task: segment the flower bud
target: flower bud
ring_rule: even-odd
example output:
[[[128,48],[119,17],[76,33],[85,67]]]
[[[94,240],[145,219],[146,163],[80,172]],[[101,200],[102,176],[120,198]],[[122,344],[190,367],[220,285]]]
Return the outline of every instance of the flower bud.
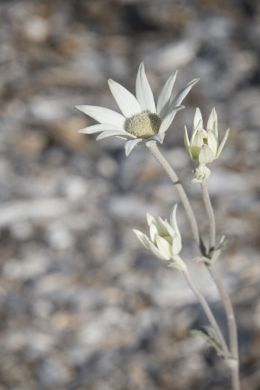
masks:
[[[145,234],[138,230],[133,230],[137,237],[144,246],[144,247],[150,251],[156,256],[161,259],[167,260],[174,259],[174,257],[180,253],[182,246],[181,238],[179,230],[177,225],[176,216],[177,205],[175,205],[170,218],[170,222],[161,218],[162,217],[155,218],[149,214],[147,214],[147,223],[149,227],[149,237]]]
[[[219,157],[222,150],[228,137],[229,129],[226,132],[221,142],[219,144],[218,135],[218,121],[217,114],[215,108],[213,108],[210,115],[208,120],[206,130],[203,126],[203,121],[201,113],[198,107],[195,112],[193,124],[193,132],[190,140],[189,138],[187,129],[185,126],[185,133],[184,138],[185,146],[191,158],[196,161],[205,166],[205,164],[211,163]]]

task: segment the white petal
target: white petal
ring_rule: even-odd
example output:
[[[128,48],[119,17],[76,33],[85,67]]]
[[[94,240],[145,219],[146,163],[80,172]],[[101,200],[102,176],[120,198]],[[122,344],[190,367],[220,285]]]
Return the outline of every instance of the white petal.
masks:
[[[174,255],[178,255],[180,252],[182,248],[182,242],[181,237],[180,235],[176,235],[173,239],[172,244],[172,248],[171,248],[173,256]]]
[[[164,117],[160,126],[159,133],[160,134],[161,134],[167,131],[171,124],[175,116],[178,111],[184,108],[184,106],[177,106],[179,107],[175,107],[170,110],[169,110],[168,114]]]
[[[160,116],[161,114],[161,113],[165,108],[165,107],[168,103],[169,102],[176,79],[177,75],[177,70],[175,73],[170,76],[164,85],[159,95],[157,105],[157,112]]]
[[[79,133],[86,134],[92,134],[97,133],[103,131],[116,131],[121,130],[119,131],[124,131],[124,129],[110,124],[96,124],[79,130]]]
[[[154,244],[150,242],[149,245],[150,243],[150,251],[157,257],[163,260],[169,260],[169,257],[168,256],[164,256],[166,255],[160,251]]]
[[[230,129],[228,129],[225,134],[219,146],[217,153],[217,156],[218,158],[223,149],[229,135],[229,133]]]
[[[165,220],[165,226],[168,232],[168,235],[172,237],[172,235],[173,237],[175,233],[173,228],[167,220]]]
[[[165,259],[170,259],[171,257],[171,246],[163,237],[159,236],[156,237],[156,242],[158,250],[160,251],[161,255],[165,257]]]
[[[201,150],[199,154],[199,160],[200,164],[206,164],[212,162],[216,157],[213,153],[209,146],[204,144],[201,148]]]
[[[203,128],[203,121],[201,112],[199,108],[197,106],[194,116],[193,125],[193,129],[196,130],[198,128]]]
[[[209,130],[208,132],[207,139],[208,145],[216,157],[218,148],[218,143],[216,138],[213,132],[214,131]]]
[[[135,146],[142,141],[142,139],[138,139],[140,138],[132,140],[126,142],[124,146],[125,148],[125,152],[126,156],[129,156]]]
[[[170,218],[170,222],[172,227],[174,230],[176,234],[180,236],[179,228],[178,228],[176,216],[177,210],[177,204],[175,204],[172,211]]]
[[[111,79],[109,79],[108,82],[109,87],[120,109],[124,115],[126,117],[130,117],[139,113],[141,113],[141,109],[140,105],[134,95],[128,91],[128,90],[118,83]]]
[[[141,63],[138,70],[136,81],[136,96],[142,110],[147,110],[153,113],[157,112],[156,111],[155,105],[154,98],[151,88],[146,76],[145,71],[144,65],[145,64]]]
[[[99,140],[114,136],[128,136],[128,133],[123,131],[117,130],[113,131],[115,130],[109,131],[108,130],[103,132],[95,139]]]
[[[174,105],[179,106],[190,91],[195,84],[200,80],[198,79],[194,79],[188,83],[177,95],[172,101],[174,101]]]
[[[186,125],[184,128],[184,144],[186,149],[189,154],[189,155],[192,159],[192,156],[190,148],[190,144],[188,132]]]
[[[155,238],[158,234],[157,226],[156,225],[156,221],[153,221],[155,222],[151,224],[149,229],[150,237],[151,241],[154,242],[155,240]]]
[[[196,130],[193,133],[190,141],[191,147],[201,147],[204,143],[204,139],[207,139],[208,137],[208,132],[205,130],[200,128]]]
[[[116,126],[123,127],[124,127],[125,120],[124,116],[123,116],[117,112],[103,107],[87,105],[82,105],[80,106],[76,106],[77,109],[82,112],[91,117],[97,121],[101,123],[108,123]]]
[[[218,122],[217,113],[215,109],[216,108],[213,108],[210,114],[207,124],[207,130],[211,130],[213,131],[216,138],[217,140],[218,138]]]
[[[151,214],[147,213],[146,216],[148,226],[150,226],[155,220],[155,219]]]
[[[149,238],[143,233],[141,231],[134,229],[133,231],[136,235],[139,240],[144,246],[146,249],[150,250],[150,243],[149,245],[150,241]]]
[[[168,228],[168,224],[167,220],[163,220],[160,216],[157,220],[157,225],[156,223],[158,234],[162,236],[171,235],[172,230],[171,233]]]

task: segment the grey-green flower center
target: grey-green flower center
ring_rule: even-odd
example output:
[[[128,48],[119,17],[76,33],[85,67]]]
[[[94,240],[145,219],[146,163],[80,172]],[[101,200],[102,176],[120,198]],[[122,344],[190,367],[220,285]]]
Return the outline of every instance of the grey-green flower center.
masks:
[[[157,114],[148,112],[143,112],[143,113],[135,115],[127,119],[126,118],[125,127],[127,132],[137,137],[138,138],[142,138],[146,139],[151,137],[157,134],[159,131],[161,123],[161,119],[160,118]]]

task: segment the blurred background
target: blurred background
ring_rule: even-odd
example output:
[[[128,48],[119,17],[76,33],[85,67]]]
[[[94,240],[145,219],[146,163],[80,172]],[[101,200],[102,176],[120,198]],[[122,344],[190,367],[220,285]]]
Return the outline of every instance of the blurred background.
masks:
[[[191,184],[192,168],[183,146],[183,125],[191,126],[195,108],[199,105],[206,117],[214,105],[219,115],[221,136],[229,126],[231,134],[220,160],[215,163],[209,185],[217,216],[218,236],[228,234],[229,246],[217,266],[233,300],[238,319],[243,389],[260,390],[259,214],[258,200],[260,189],[259,171],[260,87],[260,3],[256,0],[168,0],[156,1],[114,0],[36,1],[1,0],[0,5],[0,79],[1,101],[0,164],[0,239],[1,265],[0,288],[0,389],[172,390],[230,389],[229,378],[224,365],[201,340],[190,335],[191,328],[200,328],[207,323],[199,306],[179,274],[166,268],[165,264],[143,250],[132,233],[132,228],[144,229],[146,211],[167,217],[174,202],[178,201],[177,194],[158,164],[141,144],[126,160],[121,141],[113,139],[97,142],[94,136],[80,135],[77,130],[94,122],[73,108],[78,104],[93,104],[117,109],[106,82],[110,76],[133,91],[138,64],[144,60],[151,85],[156,95],[171,72],[179,69],[176,91],[193,78],[200,77],[200,81],[185,100],[186,109],[178,113],[163,146],[166,155],[179,173],[190,195],[203,232],[207,234],[207,221],[202,207],[199,186]],[[183,235],[184,255],[198,285],[203,289],[224,329],[225,320],[217,294],[202,266],[191,260],[195,253],[185,215],[179,206],[179,222]]]

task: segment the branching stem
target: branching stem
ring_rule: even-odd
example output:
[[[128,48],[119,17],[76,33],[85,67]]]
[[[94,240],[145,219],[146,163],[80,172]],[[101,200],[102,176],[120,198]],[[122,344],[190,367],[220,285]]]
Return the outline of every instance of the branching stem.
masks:
[[[207,267],[208,270],[217,287],[220,297],[224,307],[228,325],[232,365],[230,364],[232,379],[232,390],[240,390],[239,371],[238,341],[237,336],[237,327],[234,312],[230,298],[213,264]],[[189,200],[183,187],[179,180],[178,176],[172,167],[161,153],[155,141],[151,141],[146,144],[148,148],[161,165],[177,189],[191,227],[193,237],[198,246],[200,246],[200,236],[197,221]],[[214,249],[216,242],[216,230],[215,217],[214,213],[208,192],[207,187],[203,185],[202,188],[203,198],[206,210],[209,218],[210,228],[210,245],[211,249]],[[225,357],[226,361],[230,360],[229,352]]]
[[[187,269],[188,268],[186,268],[182,270],[184,276],[187,283],[197,298],[200,303],[209,322],[212,327],[213,328],[218,339],[218,341],[222,348],[225,357],[229,356],[229,351],[226,343],[218,324],[216,321],[214,316],[209,305],[208,305],[207,301],[203,295],[193,282],[191,277]]]
[[[239,362],[238,343],[237,326],[234,312],[231,300],[222,281],[220,276],[217,272],[213,263],[208,268],[208,269],[216,285],[218,290],[224,307],[227,320],[229,334],[230,348],[233,361],[234,359],[234,364],[231,366],[232,374],[233,389],[238,390],[240,389],[239,380]],[[202,188],[202,195],[206,211],[208,215],[210,228],[210,244],[211,248],[214,248],[216,244],[216,230],[215,217],[206,182],[203,182],[201,186]]]

